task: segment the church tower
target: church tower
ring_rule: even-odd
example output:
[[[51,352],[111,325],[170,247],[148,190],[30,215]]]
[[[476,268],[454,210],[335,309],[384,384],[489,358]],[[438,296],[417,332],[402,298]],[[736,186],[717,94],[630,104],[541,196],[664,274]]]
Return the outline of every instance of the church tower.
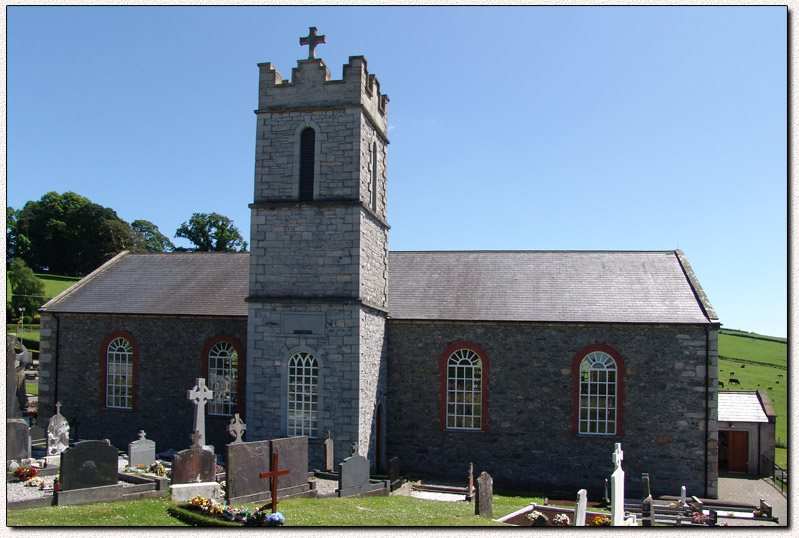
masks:
[[[311,467],[322,468],[322,444],[329,434],[335,443],[335,461],[351,455],[352,444],[379,469],[384,462],[384,417],[386,385],[385,336],[388,284],[388,225],[386,221],[387,96],[380,93],[379,81],[368,72],[365,58],[353,56],[343,68],[343,80],[332,80],[326,64],[315,56],[315,46],[326,41],[311,27],[309,36],[299,41],[310,48],[309,58],[298,62],[290,80],[284,80],[271,63],[259,64],[260,73],[256,139],[254,200],[251,207],[251,237],[246,378],[246,416],[248,440],[308,435]]]

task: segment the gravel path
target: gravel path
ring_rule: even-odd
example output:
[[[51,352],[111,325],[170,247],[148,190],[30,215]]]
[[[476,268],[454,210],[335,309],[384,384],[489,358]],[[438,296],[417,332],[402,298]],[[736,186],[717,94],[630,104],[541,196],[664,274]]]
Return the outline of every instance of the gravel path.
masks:
[[[45,489],[41,490],[37,487],[30,487],[19,481],[15,481],[7,482],[6,490],[7,496],[7,502],[13,502],[37,499],[53,496],[53,483],[55,476],[43,477],[45,484]]]

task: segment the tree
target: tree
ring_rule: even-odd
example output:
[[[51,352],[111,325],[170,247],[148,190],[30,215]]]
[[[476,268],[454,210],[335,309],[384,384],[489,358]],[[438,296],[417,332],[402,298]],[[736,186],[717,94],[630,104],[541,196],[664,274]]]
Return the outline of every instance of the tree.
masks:
[[[134,220],[131,224],[135,239],[140,249],[146,252],[171,252],[175,250],[174,244],[165,236],[161,233],[156,225],[146,220]]]
[[[66,275],[84,275],[92,271],[122,250],[135,247],[134,233],[129,224],[117,216],[114,210],[93,203],[88,199],[71,192],[61,194],[51,192],[46,194],[38,201],[28,201],[20,211],[15,212],[16,223],[14,244],[19,256],[35,271]],[[28,251],[24,252],[23,236],[29,243]]]
[[[184,222],[177,230],[175,237],[186,238],[195,245],[194,251],[217,252],[234,252],[238,248],[239,253],[246,251],[247,245],[240,233],[229,218],[215,213],[208,214],[202,213],[194,213],[188,222]]]
[[[11,260],[18,257],[23,258],[29,254],[31,246],[30,241],[25,235],[19,233],[18,228],[18,217],[19,211],[9,206],[7,209],[7,263],[10,264]]]
[[[17,258],[12,261],[10,270],[8,274],[12,290],[12,300],[11,305],[14,313],[19,313],[19,308],[24,308],[25,315],[31,316],[35,315],[39,307],[46,302],[44,282],[37,278],[34,273],[25,263],[22,259]]]

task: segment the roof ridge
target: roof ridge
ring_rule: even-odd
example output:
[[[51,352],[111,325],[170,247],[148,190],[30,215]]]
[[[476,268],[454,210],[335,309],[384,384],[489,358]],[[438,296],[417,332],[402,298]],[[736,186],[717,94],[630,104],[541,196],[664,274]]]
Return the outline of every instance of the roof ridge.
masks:
[[[702,309],[709,321],[718,323],[719,319],[706,294],[701,286],[686,257],[682,251],[678,249],[674,253]]]
[[[45,311],[49,308],[60,302],[73,293],[90,282],[99,274],[105,271],[109,267],[115,264],[126,255],[131,253],[127,250],[123,250],[109,260],[74,284],[69,287],[56,296],[45,303],[38,309],[41,311]]]
[[[643,254],[672,254],[675,250],[509,250],[484,250],[420,250],[398,251],[389,251],[390,254],[418,254],[449,253],[620,253]]]

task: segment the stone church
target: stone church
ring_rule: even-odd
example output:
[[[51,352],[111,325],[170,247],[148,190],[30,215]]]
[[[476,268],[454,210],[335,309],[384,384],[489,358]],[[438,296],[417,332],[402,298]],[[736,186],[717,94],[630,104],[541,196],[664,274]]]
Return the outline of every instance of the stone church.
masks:
[[[41,308],[40,424],[49,419],[59,401],[77,439],[105,438],[123,448],[143,429],[161,451],[188,447],[194,408],[185,395],[202,376],[215,395],[206,408],[206,439],[220,454],[230,438],[225,428],[235,412],[246,421],[246,440],[308,435],[310,468],[321,468],[323,440],[332,437],[337,461],[350,455],[353,442],[379,472],[397,455],[403,474],[465,478],[469,464],[492,475],[498,485],[601,489],[612,471],[611,456],[615,442],[623,445],[628,485],[636,488],[642,472],[650,473],[653,494],[678,494],[683,484],[693,496],[717,496],[717,417],[718,319],[682,252],[536,251],[389,252],[387,197],[387,98],[363,56],[350,57],[338,81],[314,52],[321,38],[314,30],[304,39],[311,52],[285,80],[271,63],[260,64],[250,253],[122,253]]]

